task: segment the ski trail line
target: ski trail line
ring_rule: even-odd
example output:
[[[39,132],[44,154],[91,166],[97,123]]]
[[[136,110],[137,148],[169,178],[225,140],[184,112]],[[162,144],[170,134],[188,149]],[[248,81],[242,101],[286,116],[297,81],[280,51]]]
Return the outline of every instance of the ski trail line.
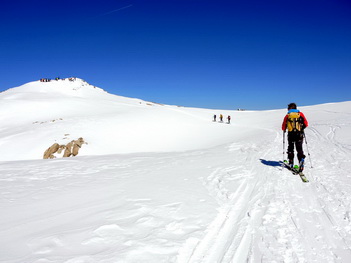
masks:
[[[237,231],[238,221],[246,215],[244,210],[240,209],[252,193],[253,187],[249,185],[244,180],[234,195],[230,197],[230,201],[228,204],[221,208],[216,218],[208,228],[208,233],[195,249],[195,250],[188,262],[190,263],[195,262],[220,262],[233,241],[233,237]]]
[[[241,167],[240,176],[236,176],[230,173],[231,170],[238,171],[237,167],[217,168],[207,179],[207,186],[211,195],[215,197],[221,205],[218,213],[216,217],[208,227],[205,236],[194,245],[187,260],[178,261],[183,262],[194,263],[199,262],[203,263],[226,262],[242,262],[248,258],[253,246],[254,231],[261,222],[265,209],[262,209],[261,205],[266,196],[270,184],[265,184],[266,176],[257,176],[259,175],[268,174],[261,170],[252,169],[253,164],[270,152],[270,150],[262,154],[254,145],[244,149],[253,151],[253,156],[243,156],[243,161],[239,163],[244,163],[247,165]],[[235,189],[228,190],[223,182],[229,180],[228,176],[233,179],[235,179],[237,184]],[[188,246],[188,250],[192,249]]]
[[[255,239],[254,232],[261,223],[263,215],[265,212],[265,205],[261,203],[266,201],[267,189],[270,188],[271,183],[266,184],[266,179],[268,167],[261,167],[257,169],[256,162],[265,157],[271,155],[271,151],[267,145],[267,141],[258,146],[256,144],[246,145],[233,145],[235,149],[240,155],[235,166],[217,168],[207,179],[205,183],[211,195],[217,200],[220,205],[217,216],[207,228],[205,236],[200,240],[193,239],[188,241],[186,251],[186,257],[183,253],[177,262],[182,262],[194,263],[199,262],[204,263],[227,262],[242,262],[249,258],[254,246],[253,241]],[[276,141],[279,135],[274,132],[270,134]],[[230,188],[229,184],[231,180],[235,180],[235,187]],[[252,154],[240,154],[242,152],[250,153]],[[230,145],[229,149],[233,149]]]

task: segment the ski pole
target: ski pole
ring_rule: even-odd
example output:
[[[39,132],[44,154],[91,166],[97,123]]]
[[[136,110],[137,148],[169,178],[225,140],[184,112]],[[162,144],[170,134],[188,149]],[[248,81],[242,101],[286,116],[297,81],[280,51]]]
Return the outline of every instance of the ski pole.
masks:
[[[283,161],[285,161],[285,131],[283,131]]]
[[[305,141],[308,154],[310,160],[311,168],[313,168],[311,157],[309,150],[307,141],[305,133],[303,131],[303,134]]]

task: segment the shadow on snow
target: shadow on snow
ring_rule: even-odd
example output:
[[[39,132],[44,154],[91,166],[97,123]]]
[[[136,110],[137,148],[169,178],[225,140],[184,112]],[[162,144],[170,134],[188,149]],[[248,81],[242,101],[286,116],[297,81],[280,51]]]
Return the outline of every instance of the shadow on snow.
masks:
[[[275,167],[282,166],[283,162],[281,161],[270,161],[262,159],[260,159],[261,163],[265,165]]]

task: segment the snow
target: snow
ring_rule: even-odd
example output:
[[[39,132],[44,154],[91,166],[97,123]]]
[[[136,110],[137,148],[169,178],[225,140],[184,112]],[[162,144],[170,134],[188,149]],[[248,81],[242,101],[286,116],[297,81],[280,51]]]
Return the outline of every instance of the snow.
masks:
[[[0,262],[70,263],[93,262],[331,262],[351,262],[351,161],[351,101],[301,107],[311,125],[306,130],[305,154],[309,152],[305,172],[311,182],[307,183],[280,166],[283,155],[283,134],[280,128],[286,109],[263,111],[238,111],[202,109],[165,105],[112,95],[79,79],[73,82],[66,80],[47,82],[36,81],[0,93]],[[43,152],[54,143],[65,144],[82,136],[86,142],[76,157],[42,160]],[[232,115],[231,124],[212,122],[213,114]]]

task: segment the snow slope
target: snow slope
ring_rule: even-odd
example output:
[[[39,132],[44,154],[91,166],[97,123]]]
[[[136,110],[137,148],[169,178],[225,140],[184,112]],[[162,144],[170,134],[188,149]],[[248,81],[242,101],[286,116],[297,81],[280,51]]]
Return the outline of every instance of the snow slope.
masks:
[[[183,109],[182,107],[162,105],[135,99],[126,98],[109,94],[98,88],[93,87],[82,80],[78,79],[74,82],[58,80],[46,83],[36,81],[0,94],[1,103],[0,108],[0,121],[5,124],[1,131],[0,150],[0,160],[14,160],[37,159],[41,158],[44,151],[55,142],[63,144],[77,138],[82,137],[89,143],[89,147],[83,147],[79,155],[98,155],[119,153],[181,151],[209,147],[230,141],[233,134],[237,133],[233,127],[213,125],[209,121],[217,111],[193,109]],[[17,151],[8,151],[9,148],[17,148]],[[210,134],[216,134],[219,136],[207,136]]]
[[[37,263],[58,262],[74,263],[83,262],[308,262],[351,262],[351,177],[350,173],[351,137],[351,102],[325,104],[300,108],[309,120],[310,126],[306,131],[309,156],[305,170],[310,183],[302,183],[300,178],[281,168],[280,162],[283,157],[283,139],[280,125],[287,110],[255,111],[225,111],[164,105],[111,95],[79,79],[74,82],[60,80],[47,83],[32,82],[0,94],[0,262],[33,262]],[[44,150],[55,142],[65,143],[82,136],[89,143],[81,147],[79,157],[41,160]],[[232,116],[232,124],[213,122],[212,116],[222,114]]]

